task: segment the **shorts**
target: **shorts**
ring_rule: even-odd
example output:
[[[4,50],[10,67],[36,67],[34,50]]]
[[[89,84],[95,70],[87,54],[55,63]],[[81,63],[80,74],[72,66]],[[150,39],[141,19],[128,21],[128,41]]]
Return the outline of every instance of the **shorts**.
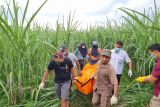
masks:
[[[150,106],[148,107],[160,107],[160,93],[157,97],[153,95],[153,96],[150,102]]]
[[[116,74],[116,75],[118,82],[118,86],[120,84],[121,74]]]
[[[62,83],[55,83],[55,88],[56,94],[59,98],[67,100],[69,100],[69,95],[70,91],[71,81],[69,80],[70,81],[66,81]]]

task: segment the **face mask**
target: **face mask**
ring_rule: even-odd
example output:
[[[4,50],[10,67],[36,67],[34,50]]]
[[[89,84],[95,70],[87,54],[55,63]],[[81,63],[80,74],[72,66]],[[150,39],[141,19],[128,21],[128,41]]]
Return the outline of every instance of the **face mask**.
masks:
[[[118,53],[121,49],[122,48],[115,48],[116,53]]]
[[[92,48],[98,48],[98,45],[92,45]]]

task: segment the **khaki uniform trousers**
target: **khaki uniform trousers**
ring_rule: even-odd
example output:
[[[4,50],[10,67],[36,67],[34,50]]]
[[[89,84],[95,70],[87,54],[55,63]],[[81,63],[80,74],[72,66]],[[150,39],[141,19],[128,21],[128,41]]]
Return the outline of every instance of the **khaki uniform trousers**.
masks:
[[[104,93],[100,94],[95,91],[94,90],[93,95],[92,101],[93,107],[111,107],[110,99],[111,97],[105,95],[107,94]]]

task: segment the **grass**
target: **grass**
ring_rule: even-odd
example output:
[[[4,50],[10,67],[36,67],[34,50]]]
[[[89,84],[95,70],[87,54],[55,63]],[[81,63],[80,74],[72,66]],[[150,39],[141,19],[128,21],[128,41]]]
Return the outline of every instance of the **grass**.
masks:
[[[131,79],[124,74],[122,76],[121,82],[119,86],[119,98],[118,98],[119,100],[118,107],[120,106],[121,107],[146,107],[149,103],[150,100],[152,96],[152,85],[150,84],[140,84],[136,82],[132,79]]]

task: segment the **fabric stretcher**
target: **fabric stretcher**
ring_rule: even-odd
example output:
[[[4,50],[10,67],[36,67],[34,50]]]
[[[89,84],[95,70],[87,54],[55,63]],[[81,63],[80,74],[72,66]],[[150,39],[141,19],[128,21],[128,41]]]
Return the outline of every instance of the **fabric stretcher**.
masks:
[[[97,69],[97,63],[93,65],[92,65],[89,63],[87,63],[84,67],[81,72],[81,76],[76,77],[75,80],[74,84],[78,90],[82,93],[86,95],[92,93],[93,91],[93,87],[95,80],[96,79],[91,79],[91,76],[94,75]]]

